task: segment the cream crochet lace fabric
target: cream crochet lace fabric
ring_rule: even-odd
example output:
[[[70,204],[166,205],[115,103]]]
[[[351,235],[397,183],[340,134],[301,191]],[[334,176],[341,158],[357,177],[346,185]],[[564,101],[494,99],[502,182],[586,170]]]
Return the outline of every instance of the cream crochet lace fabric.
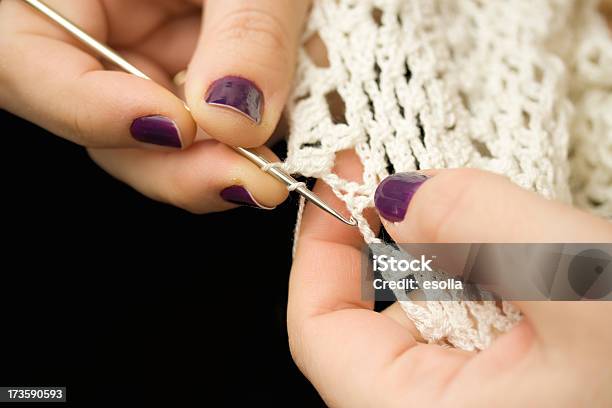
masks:
[[[314,2],[303,43],[320,39],[326,47],[329,63],[319,67],[304,48],[300,53],[295,88],[288,105],[290,133],[287,158],[283,166],[289,172],[322,179],[346,203],[367,243],[380,242],[361,213],[372,205],[376,185],[390,173],[429,168],[476,167],[503,174],[521,186],[607,217],[612,214],[612,38],[595,0],[320,0]],[[408,301],[400,304],[428,341],[449,344],[466,349],[485,349],[498,333],[505,331],[521,318],[508,303],[499,308],[492,302],[428,302],[424,307]],[[332,172],[336,152],[354,148],[363,164],[363,184],[345,181]]]

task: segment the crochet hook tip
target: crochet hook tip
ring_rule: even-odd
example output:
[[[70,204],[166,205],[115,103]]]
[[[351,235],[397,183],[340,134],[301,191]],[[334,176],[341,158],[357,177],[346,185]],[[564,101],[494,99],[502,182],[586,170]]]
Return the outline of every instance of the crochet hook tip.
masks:
[[[358,222],[352,217],[346,218],[316,194],[307,188],[303,182],[299,182],[275,163],[270,163],[266,158],[255,152],[241,147],[233,147],[233,149],[259,166],[261,170],[267,173],[286,185],[290,191],[295,191],[307,200],[345,224],[351,226],[358,226]]]
[[[354,217],[351,216],[349,219],[347,219],[341,215],[339,216],[335,214],[331,214],[333,215],[339,220],[345,224],[352,227],[356,227],[358,226],[358,222],[356,221]]]
[[[347,225],[356,227],[358,226],[358,222],[352,217],[351,216],[349,220],[343,220],[345,219],[341,220],[347,224]]]
[[[297,192],[307,200],[345,224],[354,227],[358,226],[358,223],[355,218],[351,216],[349,219],[345,217],[339,212],[330,206],[327,202],[323,201],[320,197],[303,185],[295,189],[296,193]]]

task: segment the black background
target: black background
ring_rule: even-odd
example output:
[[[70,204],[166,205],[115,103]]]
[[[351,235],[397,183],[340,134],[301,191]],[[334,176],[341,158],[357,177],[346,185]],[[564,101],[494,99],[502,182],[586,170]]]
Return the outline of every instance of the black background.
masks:
[[[243,208],[216,214],[196,215],[150,200],[103,172],[88,157],[84,150],[6,112],[0,111],[3,147],[2,164],[2,251],[3,263],[0,289],[1,335],[0,386],[30,385],[67,386],[70,406],[114,406],[121,403],[162,403],[198,406],[235,406],[243,403],[289,406],[325,406],[314,389],[296,368],[289,353],[285,319],[292,239],[297,200],[294,195],[274,212]],[[231,292],[218,289],[227,276],[242,284]]]

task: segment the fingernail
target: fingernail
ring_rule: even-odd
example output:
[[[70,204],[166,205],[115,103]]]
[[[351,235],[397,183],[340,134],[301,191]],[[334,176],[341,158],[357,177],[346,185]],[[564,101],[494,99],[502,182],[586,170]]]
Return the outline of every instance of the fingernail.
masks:
[[[263,105],[263,95],[253,82],[243,78],[234,76],[227,76],[213,82],[205,96],[205,100],[208,104],[232,109],[246,116],[257,124],[259,124],[261,120]]]
[[[385,219],[392,222],[399,222],[403,220],[411,200],[417,190],[429,177],[419,173],[409,172],[407,173],[396,173],[384,179],[379,185],[376,190],[374,198],[375,205],[380,215]]]
[[[242,186],[238,185],[234,185],[223,189],[220,193],[220,195],[224,200],[234,204],[242,205],[246,205],[252,207],[264,209],[273,209],[273,207],[267,207],[257,202],[251,193],[247,189]]]
[[[179,129],[174,121],[164,116],[158,115],[151,115],[138,118],[134,120],[130,128],[131,133],[134,139],[146,143],[157,145],[179,148],[182,146]]]

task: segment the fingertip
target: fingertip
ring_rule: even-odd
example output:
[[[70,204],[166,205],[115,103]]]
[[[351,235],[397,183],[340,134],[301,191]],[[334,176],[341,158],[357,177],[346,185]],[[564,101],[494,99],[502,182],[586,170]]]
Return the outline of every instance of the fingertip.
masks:
[[[188,103],[194,119],[207,135],[227,145],[246,147],[255,147],[263,145],[273,132],[280,117],[281,111],[277,106],[282,106],[284,100],[276,101],[276,98],[266,97],[264,93],[256,83],[245,76],[233,75],[225,75],[217,78],[213,75],[205,81],[192,80],[202,84],[198,86],[188,79],[186,90]]]
[[[289,193],[285,185],[263,171],[257,166],[244,158],[236,154],[235,165],[231,167],[231,171],[229,175],[232,185],[242,185],[251,195],[255,203],[261,208],[268,209],[272,209],[283,203],[287,198]],[[270,150],[264,147],[260,147],[252,150],[272,162],[278,162],[279,158]]]
[[[388,223],[395,223],[402,222],[405,218],[408,207],[417,191],[421,186],[429,177],[423,174],[415,172],[403,172],[390,175],[380,182],[375,192],[374,199],[375,205],[382,220]]]
[[[173,150],[186,148],[192,144],[195,132],[195,125],[193,121],[185,120],[174,120],[167,116],[158,114],[151,114],[138,117],[132,123],[130,127],[130,133],[133,139],[139,142],[139,147],[151,149],[165,149]]]
[[[186,148],[192,145],[196,137],[197,131],[197,125],[188,108],[183,101],[167,89],[151,83],[158,91],[154,99],[148,99],[148,107],[141,103],[132,115],[134,119],[130,128],[130,132],[133,138],[152,148],[161,147],[173,150]]]
[[[280,118],[291,87],[301,30],[307,7],[304,2],[280,2],[267,0],[255,2],[212,2],[206,8],[203,27],[198,45],[188,68],[185,91],[187,101],[199,126],[211,137],[228,145],[246,147],[262,146],[272,134]]]
[[[178,187],[178,194],[174,194],[179,200],[179,206],[185,208],[194,213],[205,213],[213,211],[222,211],[244,206],[267,210],[274,209],[286,199],[288,195],[287,189],[278,181],[260,169],[247,159],[238,154],[230,147],[212,140],[195,143],[192,149],[182,152],[177,156],[183,156],[188,161],[192,162],[192,166],[187,166],[185,161],[181,158],[183,170],[175,175],[173,185]],[[256,152],[271,161],[278,161],[277,157],[269,149],[262,147]],[[170,191],[175,190],[171,186]]]
[[[196,132],[196,124],[182,101],[167,89],[151,81],[145,80],[122,72],[106,71],[92,71],[80,77],[77,83],[71,85],[71,96],[74,100],[75,107],[73,115],[76,119],[69,123],[70,129],[59,133],[71,135],[70,139],[89,147],[138,148],[157,150],[176,150],[190,146],[193,142]]]
[[[591,215],[554,200],[549,200],[512,182],[508,177],[483,170],[464,168],[437,171],[425,178],[414,178],[416,173],[390,175],[399,185],[383,181],[378,190],[385,189],[383,182],[389,189],[375,198],[375,205],[386,229],[397,243],[424,243],[447,242],[466,243],[483,242],[592,242],[609,239],[612,230],[607,223]]]

